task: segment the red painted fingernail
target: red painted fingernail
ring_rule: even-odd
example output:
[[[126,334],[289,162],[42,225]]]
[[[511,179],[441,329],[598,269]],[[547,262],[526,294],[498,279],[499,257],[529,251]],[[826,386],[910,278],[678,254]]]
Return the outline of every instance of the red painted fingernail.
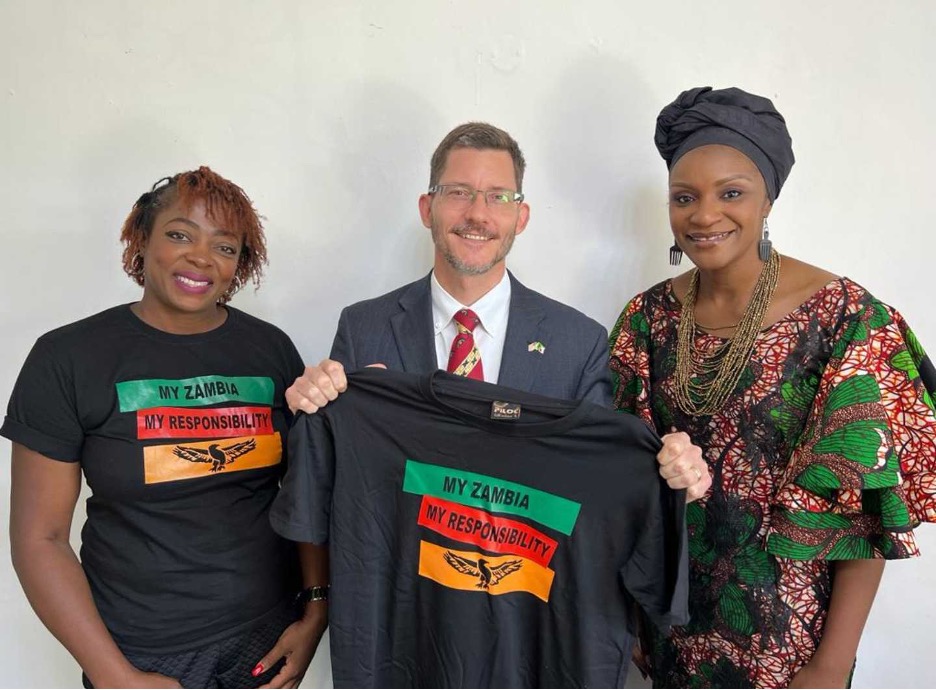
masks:
[[[259,676],[262,672],[263,674],[263,665],[259,662],[253,669],[251,673],[253,677]]]

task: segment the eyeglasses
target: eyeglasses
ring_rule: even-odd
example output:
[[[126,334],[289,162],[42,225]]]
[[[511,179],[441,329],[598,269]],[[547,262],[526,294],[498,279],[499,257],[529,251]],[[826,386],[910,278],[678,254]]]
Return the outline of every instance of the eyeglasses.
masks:
[[[489,208],[504,208],[513,203],[521,203],[525,197],[523,193],[505,189],[477,190],[465,185],[455,184],[450,185],[438,184],[429,187],[428,194],[438,194],[441,201],[447,205],[457,208],[467,208],[474,204],[478,194],[482,195]]]

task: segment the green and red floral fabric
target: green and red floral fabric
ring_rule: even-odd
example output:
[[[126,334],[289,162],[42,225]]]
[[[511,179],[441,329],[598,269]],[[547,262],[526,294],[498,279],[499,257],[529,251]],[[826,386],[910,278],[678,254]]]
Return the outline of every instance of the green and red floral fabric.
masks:
[[[688,508],[691,622],[668,639],[656,638],[648,655],[655,687],[786,687],[795,672],[812,657],[820,640],[831,593],[830,563],[839,559],[912,557],[918,553],[911,530],[922,521],[936,521],[936,412],[933,400],[936,375],[919,342],[898,313],[846,278],[831,282],[785,318],[762,331],[734,393],[716,416],[690,417],[678,408],[673,394],[679,307],[668,280],[633,298],[622,313],[610,337],[616,408],[639,415],[660,433],[684,430],[703,451],[714,480],[709,494]],[[696,346],[704,350],[718,346],[721,338],[698,331]]]

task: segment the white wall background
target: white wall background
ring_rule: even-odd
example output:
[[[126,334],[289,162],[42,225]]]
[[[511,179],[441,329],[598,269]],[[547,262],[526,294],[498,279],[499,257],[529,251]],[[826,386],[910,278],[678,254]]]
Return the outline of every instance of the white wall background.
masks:
[[[936,138],[936,2],[923,0],[871,4],[844,0],[739,1],[513,0],[463,2],[167,0],[161,2],[0,0],[0,203],[3,268],[0,272],[0,399],[4,405],[21,364],[38,334],[139,295],[121,271],[118,230],[133,201],[159,177],[207,163],[245,188],[267,219],[271,264],[261,291],[246,290],[233,303],[286,329],[309,362],[327,355],[340,307],[423,276],[432,261],[430,238],[418,221],[416,198],[427,186],[429,154],[449,128],[468,119],[486,119],[510,131],[524,148],[529,167],[525,188],[533,210],[531,224],[515,246],[509,264],[522,281],[610,325],[631,294],[670,274],[664,166],[651,143],[655,116],[680,90],[697,85],[738,86],[771,97],[789,122],[798,161],[771,217],[772,236],[780,250],[857,280],[902,311],[935,355],[936,326],[930,305],[933,257]],[[855,687],[936,686],[931,644],[936,616],[936,526],[919,530],[923,558],[889,565],[860,649]],[[79,669],[29,609],[10,566],[6,528],[0,543],[0,682],[10,687],[77,686]],[[321,653],[305,679],[308,686],[330,684],[327,654]],[[3,520],[8,520],[9,472],[0,475]],[[9,443],[0,438],[0,457],[9,457]]]

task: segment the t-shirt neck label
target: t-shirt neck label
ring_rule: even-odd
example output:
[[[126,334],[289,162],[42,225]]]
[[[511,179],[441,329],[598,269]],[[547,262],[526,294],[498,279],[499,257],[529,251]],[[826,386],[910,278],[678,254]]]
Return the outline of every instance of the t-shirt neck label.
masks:
[[[496,420],[507,420],[511,421],[520,419],[521,409],[521,405],[517,403],[513,403],[502,401],[493,401],[491,409],[491,419]]]

